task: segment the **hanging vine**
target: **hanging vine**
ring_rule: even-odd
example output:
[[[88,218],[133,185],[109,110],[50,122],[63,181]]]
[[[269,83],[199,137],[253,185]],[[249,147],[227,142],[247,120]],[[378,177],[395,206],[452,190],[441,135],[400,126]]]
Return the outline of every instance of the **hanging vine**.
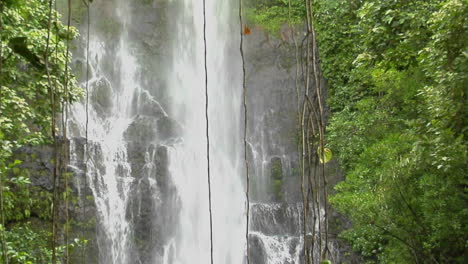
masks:
[[[69,146],[67,134],[68,113],[69,91],[69,70],[68,68],[70,48],[69,38],[66,39],[65,64],[64,87],[64,95],[62,103],[62,134],[63,138],[62,149],[62,154],[63,162],[61,162],[61,173],[64,177],[65,215],[65,258],[66,264],[69,264],[70,255],[69,244],[69,232],[70,228],[69,217],[69,186],[68,182],[69,174],[67,170],[69,158]],[[70,31],[72,11],[71,4],[71,0],[68,0],[67,9],[67,35]]]
[[[307,99],[309,97],[310,77],[310,43],[310,39],[308,36],[310,31],[308,26],[307,28],[306,43],[306,57],[304,83],[304,87],[302,103],[302,113],[300,118],[301,132],[301,166],[301,190],[303,202],[303,225],[304,247],[304,259],[306,264],[310,262],[310,255],[308,233],[308,196],[308,192],[306,184],[306,168],[308,163],[306,161],[309,142],[309,138],[307,126],[308,123],[306,119],[309,115],[308,114],[309,109]],[[313,230],[316,227],[312,227]],[[308,18],[308,12],[307,15]]]
[[[315,241],[316,236],[319,255],[321,260],[326,260],[329,254],[328,241],[328,208],[327,179],[325,173],[326,154],[325,141],[324,99],[320,77],[320,71],[318,63],[318,53],[314,25],[313,2],[310,0],[305,0],[306,35],[302,45],[305,45],[305,57],[301,63],[304,85],[303,97],[300,108],[301,112],[300,117],[301,145],[300,155],[301,159],[301,187],[303,203],[303,212],[304,258],[306,264],[315,262],[314,253]],[[310,94],[312,85],[315,88],[314,93]],[[309,214],[312,218],[312,223],[309,222]],[[323,222],[321,208],[323,208]]]
[[[207,170],[208,192],[209,219],[210,237],[210,256],[211,264],[213,264],[213,230],[212,207],[212,203],[211,186],[210,163],[210,148],[209,125],[209,112],[208,80],[207,57],[207,43],[206,34],[207,36],[206,29],[207,24],[206,21],[206,0],[203,0],[203,30],[204,52],[204,60],[205,82],[205,110],[206,132],[206,138],[207,142],[206,144],[207,156],[206,154],[207,162]]]
[[[242,13],[243,9],[242,0],[239,0],[239,14],[240,36],[240,52],[242,64],[242,79],[243,99],[244,121],[243,142],[244,140],[244,160],[246,172],[246,229],[245,233],[246,239],[246,258],[247,264],[251,263],[250,262],[249,253],[249,232],[250,210],[250,184],[249,165],[247,151],[248,142],[247,141],[248,116],[247,111],[247,97],[246,76],[245,61],[244,52],[243,48],[244,34],[249,33],[244,31],[244,25]]]
[[[328,241],[328,204],[327,179],[325,173],[326,154],[325,143],[325,133],[324,110],[324,102],[323,104],[324,97],[322,93],[322,88],[319,69],[318,53],[316,35],[314,24],[314,15],[313,4],[311,0],[307,0],[310,17],[309,22],[311,31],[312,57],[312,61],[315,83],[316,92],[319,110],[319,115],[317,120],[319,129],[319,150],[317,154],[320,156],[321,164],[321,174],[323,183],[324,213],[324,220],[325,240],[324,245],[325,247],[321,254],[321,259],[327,259],[329,254]]]
[[[57,222],[58,192],[57,188],[59,159],[58,158],[58,145],[56,133],[56,117],[55,115],[56,111],[55,94],[56,92],[55,87],[52,83],[50,70],[49,63],[50,40],[51,32],[51,27],[53,4],[53,0],[50,0],[49,3],[48,26],[46,46],[45,54],[44,55],[45,67],[47,75],[49,95],[50,99],[50,103],[52,107],[51,112],[51,134],[53,142],[54,152],[53,185],[52,215],[52,263],[55,264],[57,261],[57,254],[56,250],[57,240]]]
[[[310,158],[309,127],[307,127],[310,123],[310,113],[308,113],[306,119],[306,112],[310,112],[308,106],[310,108],[307,94],[308,92],[306,87],[304,90],[302,105],[301,104],[300,81],[300,71],[302,71],[302,78],[305,79],[303,60],[298,54],[302,54],[302,48],[303,44],[299,47],[292,21],[292,7],[291,0],[288,0],[288,16],[287,20],[289,32],[293,41],[295,54],[295,64],[296,68],[295,71],[294,84],[296,93],[297,107],[297,112],[298,128],[301,132],[301,145],[298,144],[298,153],[300,153],[301,165],[301,189],[303,204],[303,210],[302,221],[303,223],[302,230],[304,238],[303,244],[304,250],[304,259],[305,263],[309,263],[312,259],[307,249],[308,247],[308,232],[307,224],[309,220],[308,216],[310,212],[309,205],[311,189],[310,177],[308,177],[309,182],[306,182],[306,164],[311,164]],[[315,220],[311,229],[313,238],[315,236]],[[313,249],[313,239],[310,242]],[[307,36],[301,41],[304,42],[307,38]],[[314,212],[312,207],[312,214],[315,216]],[[308,85],[306,80],[304,86]],[[305,162],[307,156],[308,162]]]
[[[87,19],[86,47],[86,71],[85,94],[85,116],[86,114],[85,121],[85,141],[83,157],[84,163],[84,186],[87,187],[88,163],[89,155],[88,151],[89,151],[88,139],[89,119],[89,55],[90,33],[90,2],[87,0],[82,0],[86,7]],[[82,263],[85,263],[86,255],[86,246],[84,245],[82,246],[81,255]],[[85,217],[85,200],[82,200],[81,204],[82,208],[81,212],[83,221],[84,221]],[[84,231],[84,227],[82,225],[81,230],[81,236],[83,243],[85,239]]]
[[[1,251],[2,249],[2,257],[3,263],[8,264],[7,249],[6,245],[5,232],[5,216],[4,211],[3,182],[3,173],[0,169],[0,225],[1,223],[0,232],[0,238],[2,246]],[[3,68],[3,17],[4,3],[2,0],[0,3],[0,75],[2,74]],[[2,87],[0,84],[0,98],[2,95]]]

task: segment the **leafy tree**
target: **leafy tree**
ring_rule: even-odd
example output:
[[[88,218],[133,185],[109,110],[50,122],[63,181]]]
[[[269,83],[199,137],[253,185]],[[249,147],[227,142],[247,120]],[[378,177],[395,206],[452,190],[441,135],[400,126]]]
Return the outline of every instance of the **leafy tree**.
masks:
[[[353,227],[342,235],[372,263],[462,263],[466,261],[465,244],[467,240],[466,177],[466,124],[465,95],[467,56],[466,14],[467,10],[466,1],[453,0],[441,1],[339,1],[323,0],[317,2],[316,22],[323,72],[328,81],[330,93],[329,103],[333,111],[328,130],[328,141],[331,148],[335,150],[346,172],[346,180],[336,187],[338,192],[332,199],[333,205],[348,216],[353,221]]]
[[[44,212],[50,211],[50,204],[44,205],[44,192],[35,191],[31,188],[27,172],[22,170],[18,166],[22,161],[13,159],[14,153],[20,146],[31,145],[48,144],[52,143],[51,132],[51,122],[52,116],[62,112],[61,105],[65,102],[73,102],[81,96],[81,90],[77,88],[75,78],[71,75],[65,76],[67,71],[66,66],[71,60],[71,53],[67,57],[66,48],[66,42],[77,36],[77,31],[73,28],[68,29],[59,21],[58,14],[53,10],[49,18],[49,1],[43,0],[5,0],[0,3],[2,11],[0,87],[0,175],[3,185],[4,210],[3,214],[6,227],[2,227],[6,232],[7,245],[10,262],[15,263],[46,263],[42,249],[35,249],[35,244],[28,244],[24,239],[21,247],[14,246],[18,238],[45,241],[49,239],[45,233],[32,231],[27,226],[23,228],[13,228],[18,221],[27,221],[34,206],[44,206]],[[48,62],[50,77],[50,86],[46,65],[46,55]],[[50,218],[50,213],[46,213],[41,216],[45,219]],[[49,243],[42,243],[43,247],[49,247]],[[26,245],[32,246],[25,250]],[[49,31],[49,19],[51,27]]]

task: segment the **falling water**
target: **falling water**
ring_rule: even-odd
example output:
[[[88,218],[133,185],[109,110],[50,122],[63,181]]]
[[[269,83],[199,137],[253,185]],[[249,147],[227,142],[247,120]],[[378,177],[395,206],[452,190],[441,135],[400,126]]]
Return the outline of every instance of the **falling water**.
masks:
[[[86,181],[94,198],[97,220],[98,262],[102,264],[164,263],[169,264],[210,263],[210,221],[208,196],[207,145],[205,109],[205,47],[208,73],[208,123],[209,129],[214,263],[244,264],[246,252],[245,229],[246,225],[245,170],[243,151],[242,67],[239,49],[239,26],[237,1],[206,0],[206,43],[204,39],[203,0],[171,0],[166,11],[171,22],[166,25],[171,43],[163,71],[152,71],[156,78],[148,78],[148,62],[142,57],[140,33],[135,26],[154,20],[154,16],[135,18],[137,5],[125,0],[101,0],[94,3],[97,7],[92,10],[93,30],[89,40],[89,105],[88,112],[85,101],[72,107],[70,124],[71,136],[75,138],[85,137],[88,122],[88,143],[85,147]],[[300,208],[294,205],[286,208],[262,198],[252,204],[250,239],[256,264],[271,263],[299,263],[303,241],[300,232]],[[276,116],[270,104],[281,105],[281,100],[268,103],[270,90],[252,86],[257,90],[250,93],[256,98],[250,115],[255,115],[251,121],[251,134],[248,138],[253,161],[252,177],[259,177],[258,183],[265,185],[256,189],[266,191],[270,185],[267,180],[273,157],[280,156],[285,174],[291,175],[291,165],[287,162],[291,152],[282,148],[278,129],[281,125],[270,122]],[[99,23],[113,26],[111,33],[94,28]],[[160,88],[149,80],[163,79],[167,86]],[[79,169],[77,154],[73,156],[75,168]],[[73,142],[71,151],[77,151],[79,143]],[[158,4],[153,0],[153,9]]]
[[[86,133],[86,123],[88,123],[88,143],[86,147],[87,159],[87,182],[92,191],[97,211],[98,229],[99,263],[133,263],[129,258],[131,247],[131,229],[127,215],[127,208],[131,186],[134,180],[131,176],[132,170],[128,160],[127,142],[125,138],[125,133],[132,121],[132,98],[140,89],[138,81],[138,65],[136,59],[132,56],[129,38],[126,28],[130,19],[125,0],[118,0],[116,8],[116,16],[121,23],[121,30],[116,47],[110,48],[108,44],[98,36],[92,34],[89,40],[89,65],[92,76],[89,81],[89,108],[87,113],[85,102],[74,105],[71,111],[72,123],[79,128],[74,131],[73,137],[84,137]]]
[[[181,205],[176,237],[167,250],[174,255],[168,258],[169,263],[210,263],[210,241],[207,174],[207,149],[205,107],[205,72],[204,50],[206,44],[208,79],[210,155],[213,223],[214,263],[236,264],[242,263],[245,255],[245,195],[242,183],[243,171],[241,120],[241,98],[242,90],[239,59],[238,40],[238,29],[231,1],[222,1],[210,0],[206,1],[206,43],[203,40],[203,2],[195,0],[183,0],[175,17],[177,35],[173,47],[173,66],[170,87],[173,103],[171,111],[182,124],[183,134],[180,142],[170,150],[170,170],[176,186]]]

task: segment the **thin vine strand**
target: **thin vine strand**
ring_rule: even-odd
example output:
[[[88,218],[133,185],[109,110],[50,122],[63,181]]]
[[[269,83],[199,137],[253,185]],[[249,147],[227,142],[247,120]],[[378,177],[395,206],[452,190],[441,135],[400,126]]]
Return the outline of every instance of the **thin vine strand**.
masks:
[[[7,250],[6,246],[5,231],[5,221],[4,208],[3,185],[3,173],[4,172],[0,171],[0,218],[1,223],[0,236],[2,247],[2,257],[4,264],[8,264]],[[3,17],[4,3],[2,0],[0,3],[0,76],[2,75],[3,67]],[[0,84],[0,99],[2,95],[2,87]]]
[[[69,46],[71,19],[72,15],[71,0],[68,0],[67,11],[68,11],[67,20],[67,34],[65,60],[64,92],[64,96],[62,112],[63,119],[62,126],[63,139],[62,152],[62,158],[65,160],[62,164],[62,172],[64,177],[65,185],[65,232],[66,264],[69,264],[70,255],[69,244],[69,228],[70,230],[69,221],[69,197],[68,176],[67,169],[69,149],[68,148],[67,128],[68,118],[68,112],[69,90],[69,69],[68,71],[69,62],[70,44]]]
[[[89,148],[88,141],[89,117],[89,61],[90,27],[90,3],[86,0],[82,0],[86,6],[87,10],[87,24],[86,47],[86,76],[85,91],[86,95],[85,108],[86,119],[85,124],[85,135],[84,156],[83,158],[84,162],[84,183],[85,189],[87,186],[88,162],[89,157],[88,148]],[[81,256],[83,264],[85,263],[86,255],[86,247],[84,243],[82,249]],[[85,218],[85,203],[86,199],[82,199],[82,213],[81,211],[83,222]],[[82,244],[85,238],[83,225],[81,230]]]
[[[244,159],[246,174],[246,228],[245,232],[246,242],[246,258],[247,264],[251,263],[250,262],[249,251],[249,232],[250,210],[250,184],[249,165],[247,151],[247,135],[248,123],[247,96],[246,77],[245,60],[243,46],[244,37],[243,30],[243,20],[242,11],[243,9],[242,0],[239,0],[239,14],[240,36],[240,52],[242,64],[242,79],[243,99],[244,121],[244,129],[243,133],[244,147]]]
[[[310,136],[306,133],[305,120],[306,116],[306,112],[310,110],[307,104],[307,99],[309,95],[310,79],[310,73],[311,69],[310,64],[310,56],[311,58],[310,49],[310,30],[309,23],[307,23],[306,45],[306,65],[304,89],[304,96],[303,101],[301,122],[302,144],[302,176],[301,185],[303,196],[303,207],[304,235],[304,252],[305,264],[309,264],[308,251],[309,251],[306,236],[307,238],[307,227],[308,223],[307,218],[308,213],[307,210],[307,204],[305,187],[306,161],[306,146],[308,142],[307,138]],[[309,21],[309,14],[306,9],[307,18],[307,22]]]
[[[211,264],[213,264],[213,230],[212,207],[212,203],[211,186],[210,163],[210,148],[209,125],[209,107],[208,84],[208,80],[207,57],[207,46],[206,29],[207,25],[206,18],[206,0],[203,0],[203,30],[204,52],[204,60],[205,82],[205,110],[206,132],[206,144],[207,156],[206,154],[207,162],[207,171],[208,189],[209,217],[210,239],[210,256]]]
[[[320,147],[320,153],[322,157],[321,168],[322,166],[321,174],[323,182],[324,211],[324,215],[325,243],[325,247],[322,253],[322,258],[326,259],[329,253],[328,242],[328,208],[327,179],[325,173],[325,150],[324,146],[325,142],[325,134],[324,111],[323,100],[321,84],[319,73],[318,57],[318,53],[316,36],[314,24],[314,15],[312,1],[308,0],[308,5],[310,17],[310,23],[312,42],[312,62],[314,74],[315,84],[318,103],[319,109],[319,120],[318,118],[319,125]]]
[[[56,234],[57,232],[56,228],[57,216],[57,201],[58,203],[57,194],[57,172],[59,160],[58,161],[57,155],[58,145],[56,135],[56,121],[55,114],[56,110],[55,97],[55,90],[52,84],[51,75],[49,65],[49,58],[51,30],[51,25],[53,5],[53,0],[49,0],[49,4],[48,25],[46,45],[46,48],[44,56],[45,66],[48,82],[48,90],[50,98],[50,102],[52,107],[51,114],[51,134],[53,142],[54,149],[54,153],[53,184],[53,189],[52,212],[52,239],[51,243],[52,247],[52,263],[55,264],[57,261],[57,254],[56,250],[57,238]]]

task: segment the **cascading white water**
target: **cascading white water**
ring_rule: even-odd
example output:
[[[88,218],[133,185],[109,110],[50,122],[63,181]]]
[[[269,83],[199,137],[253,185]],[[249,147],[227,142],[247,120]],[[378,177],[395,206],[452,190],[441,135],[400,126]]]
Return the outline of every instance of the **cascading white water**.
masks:
[[[268,236],[260,232],[251,232],[250,235],[257,238],[261,241],[262,245],[265,250],[266,259],[264,261],[269,264],[279,264],[290,263],[299,264],[303,250],[303,239],[301,236],[300,238],[292,236]]]
[[[239,27],[235,16],[235,9],[231,4],[235,1],[226,1],[206,0],[206,35],[208,79],[210,154],[213,226],[214,263],[238,264],[243,262],[245,255],[245,195],[242,180],[244,173],[244,166],[242,153],[241,122],[241,100],[242,90],[239,59],[238,40]],[[181,207],[174,240],[165,250],[172,256],[166,256],[166,263],[210,263],[210,238],[208,200],[205,104],[205,84],[203,26],[203,1],[193,0],[183,0],[174,19],[177,27],[173,53],[173,64],[170,88],[173,103],[171,111],[182,124],[182,141],[170,150],[170,171],[176,186]]]
[[[98,219],[98,227],[99,263],[133,263],[129,257],[131,248],[131,229],[127,215],[130,190],[134,178],[130,177],[132,171],[128,160],[127,143],[124,137],[127,129],[132,121],[132,97],[140,88],[138,82],[138,63],[131,53],[128,34],[126,27],[129,20],[129,12],[124,11],[128,8],[125,1],[119,0],[115,10],[118,18],[121,22],[122,28],[115,54],[110,54],[113,50],[109,48],[107,43],[98,36],[91,34],[89,41],[89,65],[92,77],[89,81],[89,109],[87,114],[85,100],[80,104],[74,104],[71,109],[72,123],[78,128],[73,137],[85,137],[86,123],[88,123],[87,166],[87,182],[93,193]],[[113,64],[109,70],[109,60]],[[112,77],[116,75],[120,77],[117,79]]]

